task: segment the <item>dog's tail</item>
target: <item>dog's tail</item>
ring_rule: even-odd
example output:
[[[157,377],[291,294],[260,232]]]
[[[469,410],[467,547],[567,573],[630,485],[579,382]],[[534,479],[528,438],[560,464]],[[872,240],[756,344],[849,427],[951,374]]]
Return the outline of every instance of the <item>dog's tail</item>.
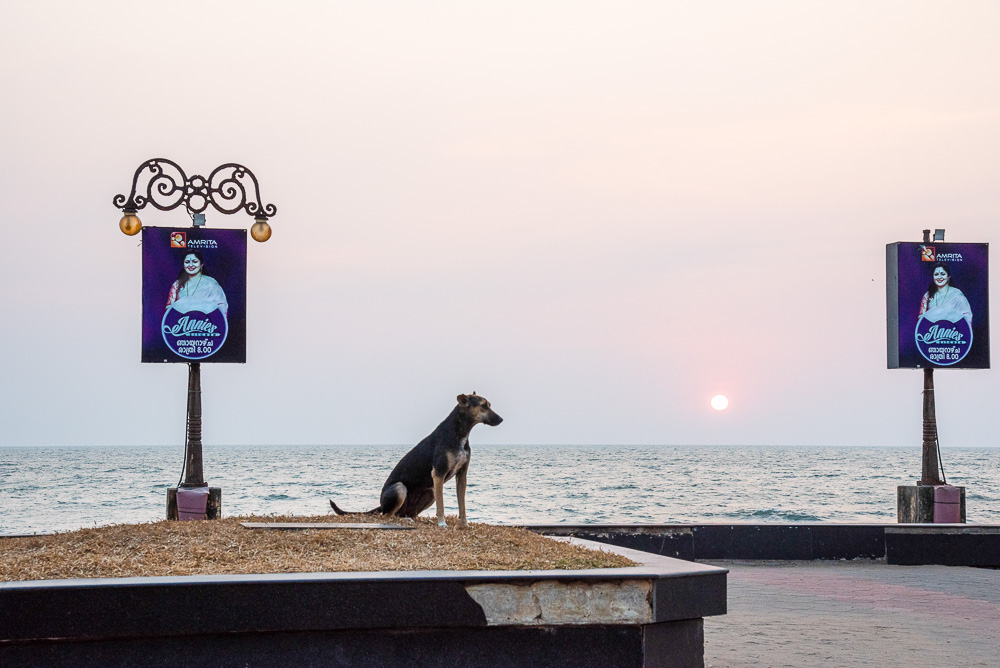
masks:
[[[329,501],[330,505],[334,512],[338,515],[367,515],[380,513],[382,508],[378,507],[368,511],[356,512],[345,511],[340,508],[330,499]]]

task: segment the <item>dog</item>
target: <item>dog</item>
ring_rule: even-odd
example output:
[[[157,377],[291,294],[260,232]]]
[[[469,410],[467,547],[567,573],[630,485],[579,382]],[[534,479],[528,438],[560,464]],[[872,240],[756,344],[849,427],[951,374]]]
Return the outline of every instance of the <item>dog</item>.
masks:
[[[457,395],[457,405],[439,426],[401,458],[384,483],[380,497],[380,507],[370,510],[368,514],[380,513],[413,519],[435,503],[438,526],[445,527],[443,485],[455,477],[459,514],[459,527],[467,526],[465,498],[467,475],[471,454],[468,436],[475,425],[481,423],[491,426],[498,426],[503,420],[491,407],[489,401],[473,392],[472,395]],[[354,514],[342,510],[330,499],[332,510],[339,515]]]

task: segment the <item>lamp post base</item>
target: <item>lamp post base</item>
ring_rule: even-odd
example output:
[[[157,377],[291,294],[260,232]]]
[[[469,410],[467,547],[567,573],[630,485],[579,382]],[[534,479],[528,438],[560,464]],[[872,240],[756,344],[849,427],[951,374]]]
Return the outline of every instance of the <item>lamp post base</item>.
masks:
[[[180,501],[178,497],[178,488],[167,488],[166,518],[170,520],[213,519],[221,519],[221,500],[222,492],[221,488],[209,487],[180,487]]]
[[[947,485],[919,485],[897,486],[897,523],[966,523],[965,487]]]

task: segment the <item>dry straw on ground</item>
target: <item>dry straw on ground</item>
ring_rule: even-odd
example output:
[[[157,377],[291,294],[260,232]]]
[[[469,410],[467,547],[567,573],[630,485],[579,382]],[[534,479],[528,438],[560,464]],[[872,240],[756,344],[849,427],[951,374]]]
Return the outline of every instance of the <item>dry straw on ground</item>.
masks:
[[[454,528],[455,518],[449,518],[449,528],[438,528],[433,519],[417,519],[412,530],[354,529],[280,531],[243,528],[240,522],[382,522],[380,517],[242,517],[200,522],[157,522],[149,524],[109,526],[51,535],[0,539],[0,581],[175,575],[361,571],[582,569],[635,565],[623,557],[551,540],[520,528],[475,524],[461,530]]]

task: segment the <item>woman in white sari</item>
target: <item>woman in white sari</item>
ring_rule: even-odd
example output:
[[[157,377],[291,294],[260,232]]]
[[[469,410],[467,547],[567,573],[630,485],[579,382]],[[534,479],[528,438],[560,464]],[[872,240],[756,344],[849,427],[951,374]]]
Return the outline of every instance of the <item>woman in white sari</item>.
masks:
[[[972,320],[971,308],[967,299],[959,289],[951,285],[951,275],[948,267],[940,262],[933,266],[932,277],[927,293],[923,296],[920,307],[919,315],[925,317],[932,322],[947,320],[951,322],[956,322],[961,318],[965,318],[971,328]]]
[[[190,251],[184,257],[183,266],[179,274],[178,280],[174,282],[170,290],[166,307],[175,309],[182,313],[186,313],[190,311],[199,311],[207,314],[218,308],[225,317],[228,313],[228,302],[224,291],[217,281],[203,273],[204,265],[204,259],[199,251]]]

